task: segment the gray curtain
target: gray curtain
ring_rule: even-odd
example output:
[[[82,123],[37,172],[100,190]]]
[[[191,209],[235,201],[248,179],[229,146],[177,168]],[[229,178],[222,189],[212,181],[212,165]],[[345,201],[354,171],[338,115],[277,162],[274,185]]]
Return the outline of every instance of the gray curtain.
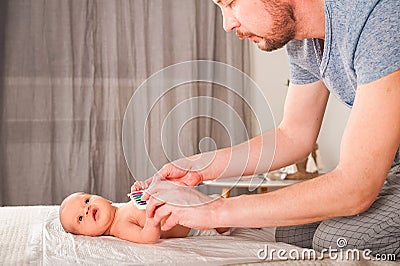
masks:
[[[248,43],[237,40],[234,35],[223,32],[221,15],[212,1],[198,0],[15,0],[4,1],[0,5],[0,205],[59,204],[66,195],[76,191],[84,191],[101,195],[115,201],[126,201],[126,194],[134,181],[125,161],[121,140],[124,112],[133,93],[149,76],[170,65],[190,60],[200,59],[224,62],[248,73]],[[193,120],[182,129],[182,137],[179,141],[171,140],[173,158],[168,158],[162,154],[158,137],[166,115],[172,108],[184,100],[196,96],[205,95],[223,100],[235,109],[250,130],[251,115],[244,101],[234,93],[220,86],[199,82],[180,86],[170,91],[156,105],[147,121],[147,129],[150,133],[146,145],[155,162],[154,168],[160,167],[170,159],[177,159],[182,155],[173,146],[180,147],[186,156],[199,152],[199,141],[205,137],[213,138],[217,147],[210,145],[209,149],[230,145],[223,127],[211,119],[199,117]],[[145,156],[136,154],[136,165],[147,165]],[[248,138],[245,132],[239,131],[234,141],[239,142]],[[149,176],[155,172],[146,167],[140,175]],[[213,108],[212,103],[200,108]],[[149,94],[157,92],[149,90]]]

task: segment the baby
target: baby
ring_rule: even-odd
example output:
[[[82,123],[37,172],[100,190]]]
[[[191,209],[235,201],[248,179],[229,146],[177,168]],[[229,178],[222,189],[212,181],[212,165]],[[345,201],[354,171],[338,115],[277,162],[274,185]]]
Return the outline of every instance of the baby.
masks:
[[[60,221],[65,231],[71,233],[79,235],[96,236],[109,235],[133,242],[140,243],[155,243],[161,238],[167,238],[184,237],[196,234],[189,228],[178,225],[167,231],[161,231],[160,226],[153,226],[153,218],[147,218],[144,210],[140,210],[132,203],[128,202],[119,207],[112,205],[112,202],[98,195],[93,195],[82,192],[78,192],[70,195],[64,199],[60,207]],[[225,228],[219,228],[207,231],[208,236],[213,230],[216,234],[225,232],[229,230]],[[198,236],[200,234],[197,230]]]

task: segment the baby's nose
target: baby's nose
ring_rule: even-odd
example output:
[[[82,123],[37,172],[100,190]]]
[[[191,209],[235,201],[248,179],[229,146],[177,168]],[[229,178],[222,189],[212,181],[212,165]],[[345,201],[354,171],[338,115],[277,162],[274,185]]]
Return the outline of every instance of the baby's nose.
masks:
[[[90,210],[90,205],[87,206],[85,211],[86,215],[88,215]]]

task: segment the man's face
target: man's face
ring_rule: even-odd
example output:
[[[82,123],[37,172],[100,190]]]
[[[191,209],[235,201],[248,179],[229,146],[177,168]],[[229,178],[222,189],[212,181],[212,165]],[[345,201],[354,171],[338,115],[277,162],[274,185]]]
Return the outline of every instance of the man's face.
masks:
[[[103,234],[111,225],[114,219],[115,211],[110,201],[99,196],[82,193],[74,193],[65,199],[60,208],[60,220],[65,230],[72,233],[91,236],[98,236]]]
[[[268,51],[272,51],[281,48],[288,42],[294,38],[296,30],[296,21],[294,17],[292,5],[279,0],[213,0],[221,9],[224,19],[224,29],[228,32],[235,29],[237,36],[241,39],[247,38],[256,43],[261,50]]]

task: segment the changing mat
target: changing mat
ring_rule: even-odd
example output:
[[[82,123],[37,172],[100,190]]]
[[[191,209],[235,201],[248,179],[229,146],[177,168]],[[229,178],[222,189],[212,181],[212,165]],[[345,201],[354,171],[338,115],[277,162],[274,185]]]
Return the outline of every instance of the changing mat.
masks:
[[[91,265],[158,265],[162,264],[173,265],[222,265],[233,264],[246,265],[256,263],[283,264],[276,255],[265,259],[259,259],[260,252],[267,244],[269,249],[297,250],[301,252],[302,248],[282,243],[274,243],[272,230],[266,229],[234,229],[231,235],[199,236],[161,240],[159,243],[150,245],[133,243],[113,237],[104,236],[100,237],[77,236],[64,232],[58,218],[59,206],[33,206],[29,207],[0,207],[0,265],[74,265],[78,264]],[[328,259],[314,261],[306,261],[294,260],[290,261],[290,265],[335,265],[339,263]],[[354,266],[354,261],[350,263]]]

